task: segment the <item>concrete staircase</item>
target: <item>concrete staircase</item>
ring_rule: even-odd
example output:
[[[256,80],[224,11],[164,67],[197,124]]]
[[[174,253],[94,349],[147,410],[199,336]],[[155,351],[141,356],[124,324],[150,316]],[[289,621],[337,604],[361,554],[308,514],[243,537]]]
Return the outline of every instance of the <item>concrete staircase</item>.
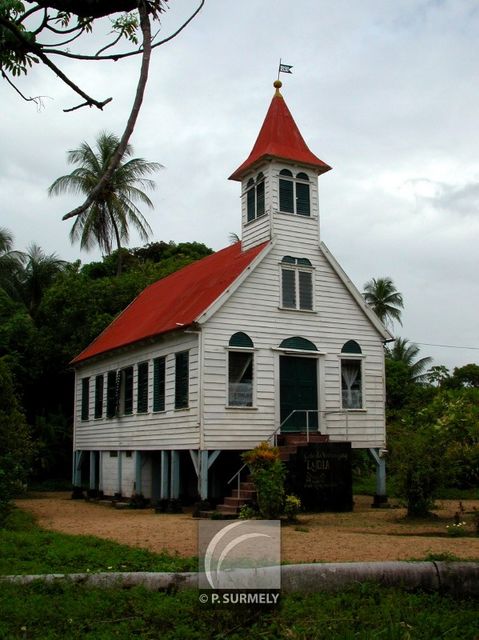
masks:
[[[218,505],[215,511],[219,514],[226,518],[236,518],[242,506],[255,501],[256,497],[256,491],[249,475],[244,481],[240,482],[239,488],[233,489],[231,495],[224,498],[224,502]],[[306,447],[310,444],[324,443],[329,441],[329,436],[316,433],[314,434],[309,434],[309,441],[305,433],[287,433],[278,436],[278,446],[281,460],[287,466],[290,459],[297,451],[299,447]]]

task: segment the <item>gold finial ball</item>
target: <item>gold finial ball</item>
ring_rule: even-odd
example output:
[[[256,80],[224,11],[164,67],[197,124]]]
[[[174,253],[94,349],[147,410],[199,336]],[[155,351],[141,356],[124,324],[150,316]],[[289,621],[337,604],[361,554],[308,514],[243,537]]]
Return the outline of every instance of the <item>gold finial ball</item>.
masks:
[[[282,82],[279,80],[275,80],[273,84],[274,88],[279,89],[282,87]]]

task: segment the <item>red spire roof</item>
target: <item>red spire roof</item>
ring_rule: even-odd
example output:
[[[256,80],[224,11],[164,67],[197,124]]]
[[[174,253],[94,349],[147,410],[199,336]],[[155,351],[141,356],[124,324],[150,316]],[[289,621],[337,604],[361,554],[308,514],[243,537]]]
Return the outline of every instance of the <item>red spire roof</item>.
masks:
[[[194,323],[205,310],[224,292],[261,252],[268,243],[263,243],[245,252],[241,252],[241,241],[179,270],[147,287],[132,302],[91,344],[72,360],[73,365],[99,354]]]
[[[236,180],[241,180],[246,171],[259,161],[270,157],[274,157],[293,161],[315,167],[319,175],[331,169],[331,167],[322,161],[309,150],[279,90],[281,82],[275,81],[276,92],[273,98],[255,144],[247,160],[236,169],[229,179]]]

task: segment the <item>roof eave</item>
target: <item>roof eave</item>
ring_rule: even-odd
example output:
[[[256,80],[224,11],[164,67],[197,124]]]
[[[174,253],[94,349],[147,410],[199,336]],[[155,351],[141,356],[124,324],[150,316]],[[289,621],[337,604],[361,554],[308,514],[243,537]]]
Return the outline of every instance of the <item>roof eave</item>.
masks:
[[[239,167],[230,175],[228,179],[231,180],[241,181],[246,173],[250,171],[255,167],[265,161],[276,159],[301,164],[301,165],[313,169],[320,176],[333,168],[331,166],[321,161],[321,164],[317,163],[308,163],[293,157],[270,154],[264,154],[248,163],[248,160]]]

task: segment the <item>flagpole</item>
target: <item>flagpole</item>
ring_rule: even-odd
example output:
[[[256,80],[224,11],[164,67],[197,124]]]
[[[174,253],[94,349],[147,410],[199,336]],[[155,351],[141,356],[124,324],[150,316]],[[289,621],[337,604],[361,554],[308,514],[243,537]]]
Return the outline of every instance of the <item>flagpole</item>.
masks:
[[[281,57],[279,61],[278,71],[278,75],[277,79],[278,81],[280,76],[281,62]]]

